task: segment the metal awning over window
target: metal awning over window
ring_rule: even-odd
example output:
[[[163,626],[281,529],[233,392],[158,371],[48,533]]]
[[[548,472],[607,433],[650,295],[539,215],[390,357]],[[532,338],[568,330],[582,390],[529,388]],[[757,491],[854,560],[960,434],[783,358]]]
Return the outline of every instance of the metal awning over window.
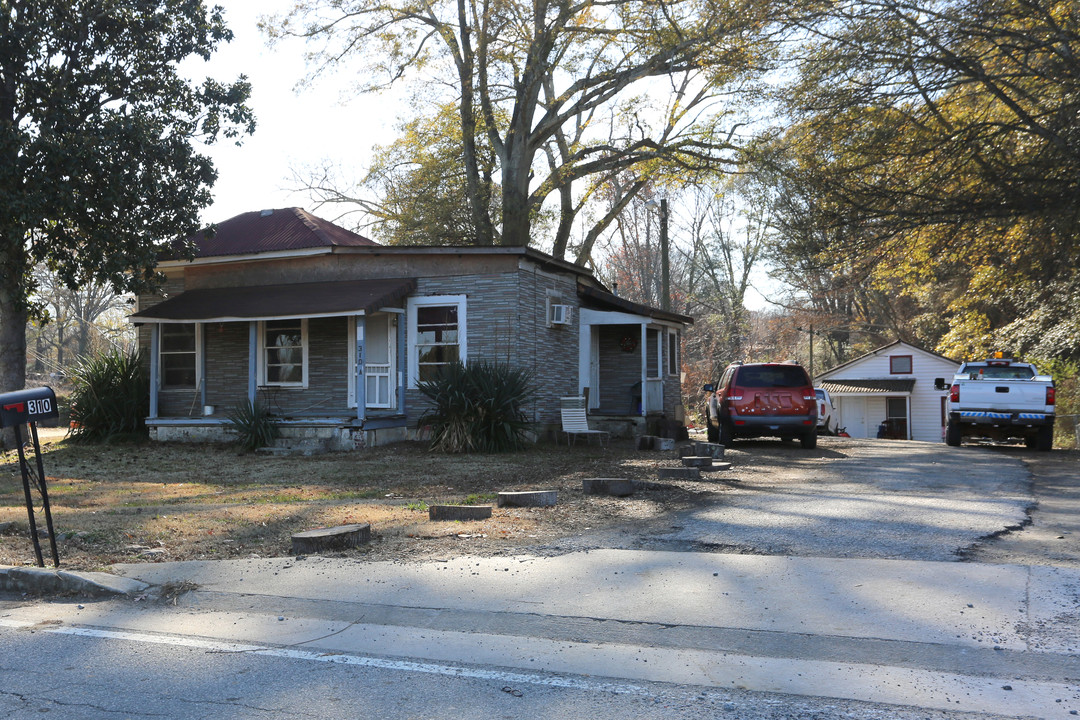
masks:
[[[130,316],[133,323],[218,322],[343,316],[374,312],[380,308],[398,306],[417,286],[414,278],[394,278],[329,282],[302,283],[262,286],[214,288],[189,290]]]

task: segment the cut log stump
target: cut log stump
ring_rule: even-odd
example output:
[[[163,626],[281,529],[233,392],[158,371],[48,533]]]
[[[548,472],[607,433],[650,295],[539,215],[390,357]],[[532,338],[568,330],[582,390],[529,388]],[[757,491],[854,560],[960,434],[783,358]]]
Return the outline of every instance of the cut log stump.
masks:
[[[501,507],[505,506],[526,507],[549,507],[557,505],[557,491],[553,490],[537,491],[498,492],[498,505]]]
[[[434,505],[429,507],[429,521],[460,521],[489,519],[492,515],[492,507],[488,505]]]
[[[619,497],[626,497],[643,488],[639,482],[625,478],[587,478],[582,481],[584,495],[607,495]]]
[[[671,479],[694,480],[700,479],[700,473],[697,467],[681,467],[679,468],[662,468],[658,469],[658,479]]]
[[[340,550],[359,546],[370,541],[370,524],[351,524],[336,527],[315,529],[298,533],[291,536],[293,554],[315,554],[323,551]]]

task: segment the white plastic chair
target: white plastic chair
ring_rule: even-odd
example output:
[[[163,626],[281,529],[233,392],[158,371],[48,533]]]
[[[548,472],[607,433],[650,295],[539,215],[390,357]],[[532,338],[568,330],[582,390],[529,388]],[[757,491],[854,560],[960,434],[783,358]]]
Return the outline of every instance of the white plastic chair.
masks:
[[[585,398],[577,395],[577,397],[561,397],[561,409],[562,431],[567,435],[568,445],[572,445],[576,440],[576,436],[583,435],[588,439],[594,436],[598,437],[602,446],[605,437],[609,436],[608,431],[589,429],[586,415]]]

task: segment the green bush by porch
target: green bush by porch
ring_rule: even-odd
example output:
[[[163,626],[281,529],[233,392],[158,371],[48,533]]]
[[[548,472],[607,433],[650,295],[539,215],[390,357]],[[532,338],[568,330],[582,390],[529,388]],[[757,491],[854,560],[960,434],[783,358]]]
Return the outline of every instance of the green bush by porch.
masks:
[[[446,365],[436,379],[418,384],[419,389],[434,405],[420,417],[419,425],[432,427],[432,449],[450,453],[473,452],[503,452],[521,449],[527,444],[526,433],[529,423],[522,407],[532,399],[536,392],[526,371],[488,361],[471,361],[464,364],[457,362]]]
[[[147,394],[148,374],[139,352],[112,351],[85,359],[76,369],[73,377],[74,387],[71,397],[71,435],[73,439],[89,441],[105,441],[119,437],[146,434],[145,418],[149,415],[149,399]]]

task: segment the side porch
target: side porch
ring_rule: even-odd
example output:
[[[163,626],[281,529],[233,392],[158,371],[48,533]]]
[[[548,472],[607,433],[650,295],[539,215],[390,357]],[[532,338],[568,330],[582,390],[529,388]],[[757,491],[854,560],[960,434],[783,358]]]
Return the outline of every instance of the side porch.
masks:
[[[630,312],[582,309],[580,315],[579,393],[585,397],[590,426],[610,432],[614,437],[634,437],[646,434],[675,437],[684,422],[679,358],[682,325]]]

